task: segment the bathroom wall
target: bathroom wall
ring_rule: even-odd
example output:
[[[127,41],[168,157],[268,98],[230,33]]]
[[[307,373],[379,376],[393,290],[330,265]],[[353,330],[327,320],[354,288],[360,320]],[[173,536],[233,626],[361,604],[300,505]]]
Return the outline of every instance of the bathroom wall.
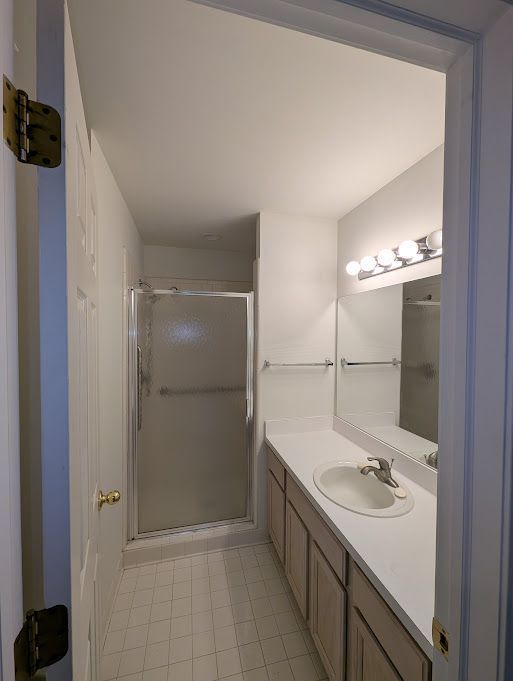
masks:
[[[308,219],[300,217],[262,212],[257,230],[256,295],[256,320],[257,324],[256,371],[255,475],[258,497],[258,521],[261,528],[266,525],[266,457],[264,444],[264,420],[276,418],[333,414],[335,368],[314,367],[262,368],[266,359],[272,362],[322,362],[326,358],[335,359],[335,337],[337,274],[337,220]]]
[[[362,281],[358,277],[347,275],[345,268],[350,260],[359,260],[365,255],[376,255],[379,249],[396,247],[402,240],[419,238],[442,226],[444,164],[444,147],[440,146],[341,219],[338,224],[338,296],[342,296],[441,273],[441,259],[411,266],[400,271],[391,272]]]
[[[99,320],[99,484],[104,491],[115,489],[123,490],[122,501],[114,507],[105,507],[100,514],[99,561],[99,579],[101,606],[100,621],[105,625],[112,601],[125,540],[124,525],[126,490],[124,485],[126,436],[126,350],[127,344],[125,307],[127,286],[142,274],[143,254],[142,243],[135,224],[107,163],[94,132],[91,136],[93,171],[97,188],[99,248],[98,272],[100,293]]]
[[[162,286],[162,279],[171,286],[176,284],[168,282],[172,279],[179,279],[178,288],[195,288],[195,290],[222,290],[214,288],[215,282],[223,283],[223,290],[252,290],[247,286],[252,283],[254,254],[250,253],[242,253],[230,251],[207,249],[180,248],[164,246],[144,246],[144,275],[146,280],[156,286]],[[236,289],[227,287],[229,282],[241,284]]]

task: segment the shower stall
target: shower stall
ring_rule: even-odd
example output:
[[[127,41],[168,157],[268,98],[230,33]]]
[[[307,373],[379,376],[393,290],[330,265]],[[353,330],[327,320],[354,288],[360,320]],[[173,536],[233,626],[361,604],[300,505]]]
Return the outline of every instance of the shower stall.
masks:
[[[250,503],[253,390],[253,294],[200,292],[135,288],[130,290],[129,367],[130,446],[129,465],[129,534],[132,539],[249,520]]]

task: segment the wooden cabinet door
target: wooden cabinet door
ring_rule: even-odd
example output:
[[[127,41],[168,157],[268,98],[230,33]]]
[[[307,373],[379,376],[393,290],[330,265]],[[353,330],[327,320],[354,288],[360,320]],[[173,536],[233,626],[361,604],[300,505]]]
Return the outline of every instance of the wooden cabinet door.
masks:
[[[285,562],[285,494],[272,473],[268,470],[268,530],[282,564]]]
[[[368,627],[354,608],[351,615],[350,670],[350,681],[403,681],[400,677]]]
[[[285,554],[286,568],[286,574],[292,590],[302,614],[306,620],[308,616],[308,532],[301,519],[292,505],[288,500],[286,506]]]
[[[330,681],[345,681],[346,613],[346,595],[345,590],[315,542],[311,540],[310,549],[310,629]]]

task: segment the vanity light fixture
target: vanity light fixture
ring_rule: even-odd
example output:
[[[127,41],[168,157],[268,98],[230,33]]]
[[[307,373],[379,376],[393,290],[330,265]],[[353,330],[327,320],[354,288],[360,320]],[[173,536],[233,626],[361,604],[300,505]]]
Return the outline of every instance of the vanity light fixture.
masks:
[[[405,240],[397,247],[393,249],[382,249],[377,256],[365,256],[359,261],[350,261],[346,266],[346,272],[353,277],[357,275],[360,280],[422,262],[428,261],[442,256],[442,229],[437,229],[426,236],[415,240]]]

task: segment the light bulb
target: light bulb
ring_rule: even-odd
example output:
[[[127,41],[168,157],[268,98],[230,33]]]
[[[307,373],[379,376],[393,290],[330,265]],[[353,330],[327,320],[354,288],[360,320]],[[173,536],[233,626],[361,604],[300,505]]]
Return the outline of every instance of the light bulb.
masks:
[[[356,276],[360,271],[360,265],[361,264],[356,261],[350,261],[346,266],[346,271],[349,275],[354,276]]]
[[[360,262],[360,266],[363,271],[366,272],[371,272],[375,269],[377,262],[375,257],[371,256],[364,256]]]
[[[377,260],[380,265],[384,267],[390,266],[395,261],[396,257],[395,252],[390,249],[383,249],[378,253]]]
[[[427,247],[431,250],[438,250],[442,248],[442,229],[439,229],[432,232],[427,236],[426,243]]]
[[[408,260],[412,258],[417,254],[419,250],[419,246],[416,241],[410,240],[405,240],[399,245],[398,252],[399,256],[404,259]]]

